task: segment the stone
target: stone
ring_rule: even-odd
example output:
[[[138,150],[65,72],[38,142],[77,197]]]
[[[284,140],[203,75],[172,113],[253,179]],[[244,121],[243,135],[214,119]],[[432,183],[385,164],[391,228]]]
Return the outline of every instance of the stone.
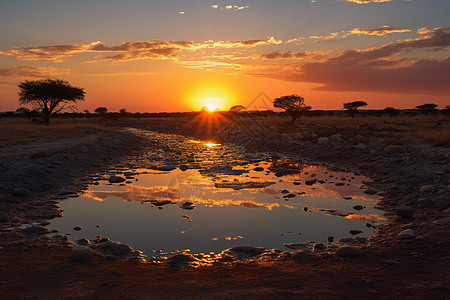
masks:
[[[177,269],[175,270],[183,269],[189,267],[190,264],[198,260],[198,259],[193,256],[193,255],[186,253],[183,252],[175,255],[167,259],[166,264],[166,266],[172,269]]]
[[[406,230],[402,230],[398,235],[397,238],[401,240],[412,239],[416,238],[417,235],[415,231],[411,229],[404,229]]]
[[[31,227],[30,227],[23,229],[23,233],[27,235],[34,236],[47,234],[51,232],[51,230],[45,227],[41,226],[33,226]]]
[[[325,137],[320,137],[322,138],[319,138],[317,143],[320,145],[326,144],[329,143],[329,138]]]
[[[412,217],[414,211],[413,208],[406,206],[397,206],[395,210],[397,216],[404,218],[408,218]]]
[[[73,230],[78,231],[82,230],[82,227],[78,226],[77,226],[73,228]]]
[[[291,258],[296,261],[302,263],[309,263],[316,262],[320,259],[317,256],[312,253],[308,251],[297,251],[292,254]]]
[[[239,246],[236,246],[221,252],[229,255],[236,256],[242,258],[249,258],[257,256],[261,254],[265,251],[265,248],[263,247],[240,246]]]
[[[180,204],[180,208],[188,210],[191,210],[195,208],[195,204],[192,202],[186,201]]]
[[[99,243],[97,246],[98,249],[109,254],[116,256],[121,256],[125,255],[129,253],[133,250],[130,246],[117,242],[112,241],[108,241],[103,243]]]
[[[326,245],[325,245],[322,243],[318,243],[313,245],[313,250],[314,252],[318,251],[322,251],[326,249],[327,248]]]
[[[434,185],[425,185],[420,188],[420,193],[422,194],[426,194],[431,193],[435,191],[435,189]]]
[[[13,189],[12,193],[13,195],[18,197],[22,197],[30,195],[30,191],[25,188],[16,188],[14,189]]]
[[[442,195],[438,197],[437,197],[432,200],[433,204],[434,207],[440,210],[444,210],[450,207],[450,201],[449,197],[445,196],[446,195]]]
[[[149,201],[155,206],[157,207],[161,207],[165,205],[173,203],[172,201],[168,200],[153,200]]]
[[[353,209],[358,210],[358,211],[363,209],[364,207],[361,205],[357,205],[353,206]]]
[[[377,193],[375,190],[372,189],[368,189],[363,192],[370,195],[373,195]]]
[[[334,241],[334,237],[332,236],[328,236],[328,242],[330,242],[330,243]]]
[[[126,181],[126,179],[120,176],[112,176],[108,178],[108,181],[111,183],[121,183]]]
[[[78,245],[78,246],[73,247],[72,252],[72,259],[76,261],[86,261],[90,259],[93,255],[93,251],[88,247]]]
[[[356,235],[361,233],[364,231],[358,230],[352,229],[354,230],[349,230],[349,233],[353,235]]]
[[[441,218],[433,222],[433,224],[440,226],[442,226],[450,224],[450,217],[443,217],[445,218]]]
[[[85,246],[91,243],[90,242],[88,239],[84,238],[78,240],[75,242],[79,245]]]
[[[338,182],[334,184],[337,186],[343,186],[346,184],[342,182]]]
[[[333,135],[332,135],[328,137],[329,139],[330,140],[334,142],[341,142],[342,140],[341,134],[335,134]]]
[[[366,146],[364,144],[360,143],[356,146],[356,149],[362,150],[366,149]]]
[[[280,192],[283,194],[287,194],[291,193],[287,190],[285,189]]]
[[[262,167],[256,167],[252,170],[259,172],[264,171],[264,168]]]
[[[364,254],[363,253],[361,249],[357,247],[347,246],[343,246],[345,247],[341,247],[336,251],[336,255],[338,256],[345,257],[349,257],[356,256]]]
[[[305,184],[308,185],[312,185],[316,183],[318,181],[315,179],[307,179],[309,180],[305,180]]]
[[[187,165],[181,165],[180,164],[179,169],[184,172],[185,171],[189,168]]]

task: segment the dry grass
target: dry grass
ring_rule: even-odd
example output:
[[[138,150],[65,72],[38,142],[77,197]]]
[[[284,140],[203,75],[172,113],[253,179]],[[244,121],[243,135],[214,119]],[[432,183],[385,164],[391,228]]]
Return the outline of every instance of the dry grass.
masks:
[[[414,133],[414,135],[435,146],[443,146],[450,147],[450,127],[448,126],[447,126],[443,128],[439,128],[429,129],[419,130]]]
[[[75,122],[71,120],[60,120],[56,119],[49,125],[38,124],[32,123],[25,119],[0,119],[0,147],[4,147],[17,144],[23,144],[36,141],[53,141],[64,138],[84,136],[98,132],[113,132],[113,129],[96,124],[84,122]]]

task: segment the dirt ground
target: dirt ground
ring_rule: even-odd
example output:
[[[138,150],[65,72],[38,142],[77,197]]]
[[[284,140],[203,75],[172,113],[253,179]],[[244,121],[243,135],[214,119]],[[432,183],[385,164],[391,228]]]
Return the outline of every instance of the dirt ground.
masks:
[[[31,238],[9,228],[33,221],[43,222],[44,218],[35,212],[47,211],[56,203],[48,203],[48,197],[61,190],[73,192],[82,191],[87,185],[84,179],[100,169],[106,170],[114,164],[135,167],[132,157],[147,147],[144,141],[130,133],[102,133],[102,139],[97,136],[85,137],[56,150],[52,146],[38,150],[45,156],[31,159],[34,153],[29,149],[22,153],[6,148],[0,149],[0,203],[2,211],[0,218],[0,293],[1,299],[36,298],[68,299],[91,298],[107,299],[118,298],[140,299],[185,298],[203,299],[218,298],[311,298],[322,299],[365,298],[447,299],[450,294],[450,258],[448,192],[450,153],[447,147],[435,147],[418,140],[409,141],[407,145],[394,144],[393,133],[383,132],[384,136],[376,136],[353,141],[346,139],[334,141],[329,135],[316,130],[315,136],[311,135],[313,130],[287,133],[273,129],[270,133],[257,137],[251,145],[245,143],[248,135],[241,140],[234,138],[231,142],[278,155],[290,155],[303,160],[320,161],[357,171],[374,179],[373,188],[384,193],[383,199],[378,205],[386,211],[388,223],[378,228],[377,233],[368,243],[359,246],[364,254],[350,257],[324,255],[312,262],[297,260],[289,257],[269,262],[257,261],[222,264],[174,271],[165,266],[134,260],[112,260],[97,254],[89,260],[80,262],[72,259],[71,245],[66,239]],[[221,128],[208,132],[194,132],[198,124],[192,122],[185,126],[159,120],[157,125],[151,122],[141,123],[138,127],[172,133],[179,133],[200,138],[216,138]],[[18,169],[26,167],[28,172],[49,164],[56,160],[60,163],[50,171],[23,181],[29,185],[17,183],[24,173]],[[398,206],[408,206],[414,211],[411,217],[402,217],[395,213]],[[410,239],[398,239],[399,232],[410,227],[418,236]],[[41,190],[42,185],[56,176],[62,177],[50,187]],[[29,195],[18,197],[17,191],[25,185]],[[318,139],[325,136],[330,138],[327,143],[318,143]],[[423,186],[430,186],[426,192]]]

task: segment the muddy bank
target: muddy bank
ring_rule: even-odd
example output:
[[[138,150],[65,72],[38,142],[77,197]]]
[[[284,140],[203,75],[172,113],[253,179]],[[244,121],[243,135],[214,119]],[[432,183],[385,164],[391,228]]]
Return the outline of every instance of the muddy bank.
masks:
[[[237,263],[185,269],[176,273],[168,267],[127,260],[112,260],[107,257],[94,254],[87,260],[75,261],[66,237],[47,239],[44,230],[37,228],[28,233],[18,234],[5,228],[35,221],[45,226],[46,220],[57,216],[59,211],[52,212],[58,199],[78,194],[88,183],[95,179],[92,175],[120,169],[126,170],[149,164],[157,168],[166,166],[173,167],[182,163],[175,157],[183,154],[178,148],[150,139],[151,146],[174,156],[172,161],[156,159],[158,152],[143,158],[139,150],[148,149],[149,144],[130,132],[114,135],[70,149],[58,150],[54,153],[49,149],[47,154],[30,154],[2,159],[2,168],[9,168],[9,173],[1,173],[3,223],[0,250],[3,258],[0,264],[0,293],[8,298],[48,296],[92,297],[169,298],[190,297],[263,297],[286,298],[311,297],[320,298],[357,297],[378,297],[445,298],[448,290],[449,246],[448,173],[446,167],[449,162],[448,149],[434,148],[417,141],[407,147],[386,146],[385,137],[376,137],[371,141],[359,142],[327,137],[328,141],[320,143],[277,132],[267,132],[248,143],[248,136],[229,141],[242,146],[242,160],[251,160],[256,150],[268,152],[272,157],[280,157],[327,164],[361,173],[372,178],[371,188],[383,196],[380,206],[387,211],[390,223],[379,227],[376,236],[355,245],[361,251],[354,255],[347,256],[299,254],[271,261],[257,260],[251,263]],[[176,127],[166,124],[164,132],[185,133],[186,127]],[[56,156],[56,171],[48,167]],[[48,181],[55,181],[53,186],[41,189]],[[28,176],[34,169],[42,172],[32,177]],[[191,257],[177,257],[182,262],[190,261]],[[200,134],[192,134],[193,137],[202,138]]]

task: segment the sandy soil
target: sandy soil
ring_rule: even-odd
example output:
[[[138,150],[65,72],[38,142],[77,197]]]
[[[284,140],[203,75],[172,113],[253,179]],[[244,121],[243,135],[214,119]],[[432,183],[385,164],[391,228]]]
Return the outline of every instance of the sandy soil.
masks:
[[[222,136],[223,141],[243,145],[250,152],[255,150],[271,152],[275,155],[288,155],[312,162],[321,162],[359,172],[373,179],[372,187],[384,196],[379,206],[385,209],[389,222],[378,228],[377,234],[366,243],[356,245],[364,254],[345,258],[333,255],[318,255],[319,261],[307,261],[288,257],[270,262],[259,261],[217,265],[173,271],[162,265],[156,265],[133,260],[111,260],[97,254],[87,261],[79,262],[72,260],[71,245],[65,236],[49,238],[44,234],[10,229],[31,222],[45,226],[47,220],[61,215],[56,205],[58,198],[74,196],[83,190],[92,179],[92,175],[113,167],[128,169],[139,165],[140,151],[148,146],[148,141],[128,130],[103,136],[91,136],[80,139],[74,138],[62,146],[58,143],[37,147],[30,145],[0,150],[0,296],[5,299],[24,298],[143,298],[280,298],[396,298],[447,299],[449,294],[450,245],[448,235],[450,222],[448,165],[450,161],[448,148],[432,147],[417,140],[406,147],[387,145],[377,137],[361,146],[359,142],[331,141],[324,144],[283,136],[277,132],[267,132],[248,143],[248,135],[228,141]],[[205,139],[205,134],[188,130],[189,126],[174,126],[159,120],[160,127],[147,125],[141,127],[172,133],[181,133]],[[415,237],[401,240],[398,235],[404,229],[413,229]],[[412,215],[407,218],[395,210],[400,206],[408,206]],[[214,135],[208,132],[208,139]]]

